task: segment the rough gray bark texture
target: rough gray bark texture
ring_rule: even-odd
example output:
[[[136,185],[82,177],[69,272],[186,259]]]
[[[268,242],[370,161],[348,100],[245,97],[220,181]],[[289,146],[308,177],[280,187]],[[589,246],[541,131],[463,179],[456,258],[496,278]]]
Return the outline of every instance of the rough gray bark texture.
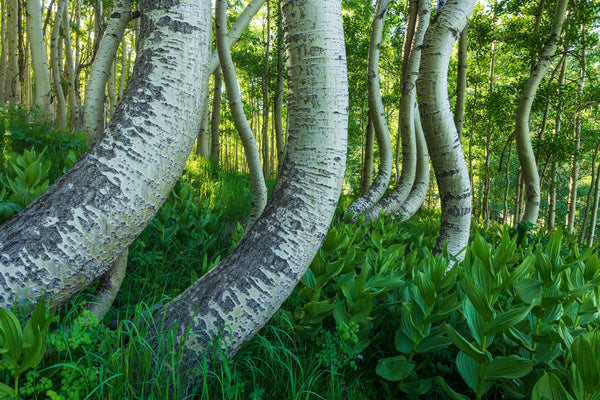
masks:
[[[430,4],[426,1],[421,1],[413,18],[418,19],[409,49],[403,68],[402,97],[400,103],[399,111],[401,116],[399,129],[401,134],[402,148],[402,170],[399,180],[390,194],[378,201],[366,214],[368,219],[376,219],[380,213],[391,214],[399,210],[408,197],[413,187],[415,180],[417,165],[417,150],[415,130],[415,114],[418,119],[418,111],[415,96],[416,92],[415,85],[417,79],[421,57],[421,50],[425,33],[429,25],[430,15]]]
[[[379,149],[380,159],[378,172],[370,188],[357,199],[347,208],[346,213],[357,217],[363,214],[373,206],[382,196],[388,187],[393,165],[393,152],[383,105],[379,80],[379,65],[381,42],[385,18],[391,0],[378,0],[372,23],[369,48],[367,77],[369,104],[369,113],[375,129],[377,142]]]
[[[288,56],[289,114],[289,134],[288,149],[279,183],[263,213],[229,256],[170,303],[153,318],[168,329],[175,325],[177,329],[177,341],[183,355],[182,368],[179,373],[184,376],[202,361],[202,357],[211,347],[213,339],[221,332],[230,354],[234,354],[245,340],[253,335],[263,326],[289,295],[306,270],[326,235],[340,194],[345,167],[348,102],[346,62],[340,2],[336,0],[296,0],[282,2],[286,48]]]
[[[457,132],[448,98],[447,85],[448,66],[451,53],[458,36],[465,26],[477,0],[449,0],[434,19],[425,36],[421,59],[421,65],[417,82],[417,90],[421,120],[428,148],[438,185],[442,209],[440,234],[434,250],[439,253],[447,242],[449,257],[464,258],[463,250],[468,242],[471,213],[471,187],[467,168],[459,136]]]
[[[406,200],[395,214],[399,216],[402,221],[410,219],[419,209],[422,205],[428,191],[430,178],[429,171],[429,156],[418,110],[417,110],[414,117],[415,119],[414,125],[416,138],[417,163],[415,179],[411,190]]]
[[[198,128],[207,80],[207,63],[197,60],[208,60],[208,44],[210,40],[210,1],[182,0],[140,1],[142,27],[138,57],[130,83],[107,131],[63,177],[18,215],[3,225],[0,235],[0,306],[11,307],[18,301],[26,299],[35,304],[43,295],[53,304],[61,303],[104,274],[147,224],[163,202],[179,177],[192,148]]]

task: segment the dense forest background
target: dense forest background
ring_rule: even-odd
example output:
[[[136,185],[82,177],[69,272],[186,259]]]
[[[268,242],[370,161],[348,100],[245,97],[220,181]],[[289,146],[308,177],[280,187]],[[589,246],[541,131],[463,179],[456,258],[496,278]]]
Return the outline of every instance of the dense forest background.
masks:
[[[600,297],[596,231],[600,198],[600,2],[596,0],[478,1],[451,54],[447,82],[451,112],[464,156],[472,191],[465,241],[458,252],[438,240],[447,210],[436,182],[452,172],[422,166],[423,146],[407,151],[405,106],[415,93],[411,86],[411,44],[424,18],[434,25],[446,2],[434,3],[431,15],[422,12],[424,1],[341,1],[349,94],[347,159],[342,191],[333,222],[316,256],[284,304],[252,339],[245,336],[234,344],[235,328],[226,323],[196,359],[178,345],[182,329],[162,332],[157,328],[184,316],[174,300],[195,298],[188,290],[220,264],[247,235],[282,178],[288,144],[297,138],[286,137],[293,112],[288,87],[289,48],[286,56],[285,21],[280,1],[254,0],[246,3],[220,0],[213,3],[211,45],[197,60],[211,75],[194,146],[179,181],[153,219],[97,283],[58,295],[64,303],[47,314],[43,299],[35,309],[0,310],[0,397],[36,399],[125,398],[407,398],[600,398]],[[136,0],[0,0],[0,117],[4,133],[0,166],[0,214],[3,224],[33,202],[89,150],[100,149],[99,138],[119,131],[124,122],[117,111],[142,105],[122,102],[135,79],[134,63],[141,58],[146,18]],[[410,190],[428,175],[428,187],[413,211],[370,207],[403,185],[411,162]],[[525,156],[517,129],[522,101],[541,61],[548,62],[526,117],[533,157]],[[525,216],[533,192],[519,157],[534,160],[539,179],[539,218],[532,220]],[[356,206],[383,181],[382,191],[369,207]],[[222,282],[245,280],[221,267]],[[436,132],[427,140],[430,150],[444,134]],[[13,294],[3,286],[2,305]],[[381,40],[373,40],[377,26],[381,27]],[[268,228],[256,235],[270,238]]]

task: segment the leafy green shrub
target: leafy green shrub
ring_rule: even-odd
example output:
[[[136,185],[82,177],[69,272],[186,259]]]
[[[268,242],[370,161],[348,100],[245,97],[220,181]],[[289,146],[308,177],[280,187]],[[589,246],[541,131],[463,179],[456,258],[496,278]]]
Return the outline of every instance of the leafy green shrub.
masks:
[[[24,207],[41,195],[49,187],[48,172],[51,165],[50,161],[44,161],[44,155],[46,148],[39,154],[32,147],[31,151],[26,149],[22,155],[18,155],[6,159],[4,166],[5,173],[0,175],[0,181],[5,188],[9,188],[10,192],[8,196],[8,200]]]
[[[8,310],[0,307],[0,352],[2,359],[0,366],[0,371],[7,370],[13,378],[14,384],[12,388],[0,381],[0,398],[20,399],[20,377],[26,371],[39,365],[47,349],[46,338],[54,314],[46,315],[45,301],[41,300],[33,311],[30,319],[22,327],[15,314]]]

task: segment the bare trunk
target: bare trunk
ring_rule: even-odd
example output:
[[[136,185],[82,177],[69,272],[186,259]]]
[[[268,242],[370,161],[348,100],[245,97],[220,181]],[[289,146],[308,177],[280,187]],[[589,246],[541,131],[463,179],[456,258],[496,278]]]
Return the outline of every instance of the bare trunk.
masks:
[[[79,106],[80,105],[76,91],[75,80],[75,69],[71,44],[71,39],[68,6],[68,2],[66,2],[63,14],[62,29],[64,45],[65,59],[65,73],[67,89],[67,96],[70,114],[70,129],[73,130],[77,128],[79,124],[79,117],[80,113]]]
[[[345,161],[348,99],[345,60],[345,53],[340,2],[336,0],[283,1],[282,8],[288,57],[289,113],[289,133],[288,151],[279,183],[265,211],[229,256],[165,307],[155,319],[168,329],[176,325],[178,334],[176,346],[182,351],[180,376],[194,379],[193,371],[214,344],[214,338],[219,334],[229,356],[235,354],[243,343],[263,326],[289,295],[303,275],[317,251],[329,227],[341,189]]]
[[[35,81],[34,88],[34,103],[40,106],[41,119],[48,120],[52,114],[50,109],[51,103],[51,90],[49,72],[47,60],[46,47],[42,30],[42,10],[40,0],[29,0],[26,2],[27,10],[27,31],[30,43],[32,66]]]
[[[347,214],[357,217],[369,210],[382,196],[388,187],[391,175],[393,163],[393,153],[381,95],[381,90],[379,80],[379,64],[381,41],[385,17],[391,0],[378,0],[372,23],[369,46],[368,67],[367,77],[369,100],[369,112],[375,129],[380,158],[378,173],[370,188],[351,204],[346,211]]]
[[[285,65],[285,50],[283,40],[283,34],[281,18],[281,14],[278,12],[277,51],[277,80],[275,97],[273,107],[273,115],[275,132],[277,155],[277,173],[280,174],[282,169],[285,153],[286,144],[285,143],[285,130],[283,124],[283,101],[285,78],[284,63]]]
[[[131,0],[118,0],[114,3],[113,8],[107,28],[102,40],[97,50],[95,59],[91,69],[85,93],[85,98],[83,110],[83,125],[86,136],[89,143],[93,143],[100,136],[103,131],[106,120],[104,111],[105,97],[105,89],[118,48],[126,27],[132,17],[131,6]]]
[[[18,23],[18,12],[19,8],[18,4],[18,0],[6,0],[6,42],[7,62],[5,82],[6,101],[12,103],[20,103],[20,89],[19,66],[18,60],[19,56],[18,37],[18,32],[19,28]]]
[[[580,149],[581,135],[581,119],[578,111],[575,120],[574,132],[575,144],[575,153],[572,154],[571,159],[571,166],[568,207],[567,224],[569,233],[573,233],[575,224],[577,197],[579,169],[579,159],[578,154]],[[577,103],[580,104],[583,90],[585,85],[586,73],[586,52],[585,45],[582,45],[580,61],[581,62],[579,79],[577,89]],[[585,26],[582,24],[581,29],[582,43],[585,43]]]
[[[373,176],[374,148],[374,141],[375,133],[373,123],[370,117],[368,119],[363,150],[364,154],[362,166],[361,180],[360,185],[360,192],[361,194],[366,192],[372,184]]]
[[[216,0],[215,17],[215,34],[217,47],[228,97],[230,110],[237,130],[243,143],[249,169],[253,196],[251,212],[250,218],[248,226],[252,225],[262,213],[267,202],[267,192],[260,158],[255,138],[246,118],[240,96],[237,78],[233,62],[231,58],[230,49],[227,37],[227,29],[226,0]],[[262,161],[268,164],[267,160]]]
[[[268,178],[270,174],[269,140],[269,114],[270,110],[269,89],[269,59],[270,37],[270,1],[267,1],[266,35],[264,61],[264,70],[262,86],[262,127],[261,131],[262,137],[262,152],[263,172],[263,176]]]
[[[34,304],[44,295],[51,304],[60,304],[106,273],[120,255],[145,227],[168,195],[180,175],[191,150],[199,127],[199,111],[204,101],[207,78],[206,60],[210,33],[210,1],[183,0],[167,8],[143,1],[144,27],[134,73],[123,100],[127,106],[119,107],[106,132],[74,166],[43,194],[20,213],[2,226],[0,233],[0,250],[2,257],[0,272],[0,306],[11,307],[25,299]],[[184,26],[189,29],[171,29]]]
[[[425,36],[417,86],[417,93],[422,124],[431,160],[435,173],[440,195],[442,211],[440,233],[434,251],[441,254],[446,244],[451,261],[451,265],[464,257],[463,251],[468,242],[471,214],[471,187],[467,168],[458,133],[454,124],[448,98],[447,85],[448,66],[452,50],[458,35],[464,28],[476,2],[475,0],[449,0],[443,8],[436,16]]]
[[[218,67],[214,72],[214,85],[211,120],[211,147],[210,154],[212,158],[218,161],[220,156],[220,119],[221,97],[222,80],[221,69]]]
[[[559,0],[557,4],[555,16],[555,21],[550,34],[549,39],[542,52],[539,59],[530,76],[520,102],[516,115],[516,135],[517,151],[522,169],[527,194],[523,221],[535,224],[538,217],[540,202],[540,185],[538,172],[529,134],[529,120],[533,101],[539,85],[550,65],[551,59],[555,52],[560,35],[568,1],[569,0]]]
[[[467,82],[467,43],[468,27],[466,26],[460,34],[458,45],[458,66],[457,73],[456,96],[454,111],[454,121],[459,138],[462,139],[465,102],[465,98]]]
[[[407,61],[404,65],[403,78],[403,86],[400,108],[401,122],[399,127],[402,141],[402,171],[400,177],[391,193],[382,199],[367,212],[367,218],[376,219],[380,213],[391,214],[398,211],[409,195],[414,185],[417,166],[417,153],[414,120],[418,110],[416,106],[415,85],[418,76],[421,57],[421,50],[425,33],[429,25],[430,11],[429,3],[422,1],[417,8],[418,20],[412,40],[412,45]]]
[[[60,65],[60,49],[59,49],[61,40],[60,31],[64,10],[67,0],[58,0],[57,5],[57,10],[55,14],[54,23],[51,35],[51,41],[50,52],[52,77],[56,102],[55,103],[55,113],[56,117],[55,126],[57,130],[65,130],[67,123],[66,103],[62,86],[62,77]]]

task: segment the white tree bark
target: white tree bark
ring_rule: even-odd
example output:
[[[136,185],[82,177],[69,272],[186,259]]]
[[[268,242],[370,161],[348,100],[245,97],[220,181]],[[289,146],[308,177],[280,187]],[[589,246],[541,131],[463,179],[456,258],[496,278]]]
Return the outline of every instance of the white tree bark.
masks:
[[[35,81],[34,88],[34,103],[40,106],[40,112],[43,119],[49,119],[52,114],[50,109],[51,101],[51,89],[45,42],[42,30],[42,9],[40,0],[29,0],[26,2],[27,22],[27,34],[29,38],[31,53],[31,62]]]
[[[71,38],[69,22],[68,2],[66,2],[63,12],[62,31],[63,35],[65,58],[65,74],[67,86],[67,97],[69,108],[69,113],[70,129],[73,130],[77,128],[79,124],[79,118],[80,112],[79,108],[80,104],[76,91],[75,78],[75,68],[71,43]]]
[[[243,107],[239,90],[236,72],[231,58],[230,49],[227,37],[227,16],[226,12],[227,0],[216,0],[215,7],[215,37],[225,84],[228,95],[229,105],[235,125],[243,144],[248,165],[253,196],[252,201],[251,213],[248,225],[251,226],[263,211],[267,202],[267,190],[263,174],[258,148],[255,138],[246,118]]]
[[[557,3],[553,26],[550,33],[548,42],[543,49],[538,62],[533,69],[522,95],[516,114],[516,141],[518,157],[522,168],[525,185],[526,201],[522,222],[537,223],[540,203],[540,181],[529,133],[529,123],[530,113],[537,89],[549,67],[556,49],[566,11],[568,0],[559,0]]]
[[[367,77],[369,105],[369,111],[375,130],[379,151],[380,159],[378,172],[370,188],[357,199],[347,208],[346,212],[357,217],[361,215],[371,208],[382,196],[388,187],[393,165],[393,153],[384,109],[381,97],[381,90],[379,80],[379,64],[381,41],[385,18],[391,0],[378,0],[374,14],[372,24],[369,48]]]
[[[131,80],[122,101],[105,133],[65,175],[17,216],[4,224],[0,233],[0,306],[11,307],[18,301],[27,299],[34,304],[44,295],[52,305],[61,303],[103,275],[148,223],[168,195],[181,173],[195,141],[207,82],[207,63],[198,60],[208,60],[208,46],[211,36],[210,1],[182,0],[165,8],[161,2],[145,0],[140,3],[143,17],[139,51]]]
[[[282,1],[285,38],[288,57],[289,115],[289,133],[288,150],[279,182],[264,212],[233,252],[218,265],[165,307],[155,319],[163,322],[166,329],[176,324],[183,354],[180,376],[190,376],[192,367],[200,362],[204,353],[209,350],[213,340],[220,331],[231,355],[238,350],[242,343],[259,330],[289,295],[308,267],[326,234],[341,190],[345,166],[348,101],[346,62],[340,2],[335,0]]]
[[[410,219],[419,209],[422,205],[428,191],[430,178],[429,169],[429,156],[427,146],[422,128],[418,108],[414,114],[414,125],[416,140],[417,163],[415,179],[411,190],[406,200],[395,214],[399,216],[402,221]]]
[[[62,86],[62,69],[60,65],[62,60],[59,48],[61,44],[60,29],[62,22],[64,9],[66,5],[67,0],[59,0],[57,3],[57,10],[55,14],[54,23],[51,35],[51,39],[50,52],[52,77],[55,96],[55,113],[56,117],[55,124],[56,129],[61,130],[66,130],[67,119],[66,103]]]
[[[104,108],[105,98],[105,89],[118,48],[123,36],[126,27],[132,16],[131,7],[131,0],[119,0],[115,1],[108,25],[103,36],[91,69],[90,74],[86,88],[83,111],[83,125],[88,143],[92,143],[98,139],[104,130],[105,120]]]
[[[414,185],[417,166],[417,151],[415,135],[415,113],[419,112],[416,106],[416,93],[415,86],[418,74],[421,57],[421,50],[425,33],[429,25],[430,15],[430,4],[426,1],[420,1],[417,8],[418,22],[415,26],[415,32],[412,38],[412,44],[406,62],[403,67],[403,81],[402,94],[399,111],[402,116],[400,124],[400,129],[402,145],[402,169],[400,178],[392,192],[372,207],[366,214],[368,219],[376,219],[380,213],[391,214],[399,210],[408,197]]]
[[[434,251],[440,253],[447,242],[449,257],[460,259],[465,256],[462,252],[468,242],[471,213],[471,186],[460,139],[457,132],[448,98],[447,84],[448,66],[452,50],[459,35],[466,25],[477,0],[449,0],[434,19],[425,36],[422,54],[421,65],[417,82],[417,90],[421,120],[440,194],[442,211],[440,233]]]
[[[18,60],[18,0],[6,0],[6,45],[7,59],[5,80],[6,102],[19,103],[20,101],[20,84]]]

